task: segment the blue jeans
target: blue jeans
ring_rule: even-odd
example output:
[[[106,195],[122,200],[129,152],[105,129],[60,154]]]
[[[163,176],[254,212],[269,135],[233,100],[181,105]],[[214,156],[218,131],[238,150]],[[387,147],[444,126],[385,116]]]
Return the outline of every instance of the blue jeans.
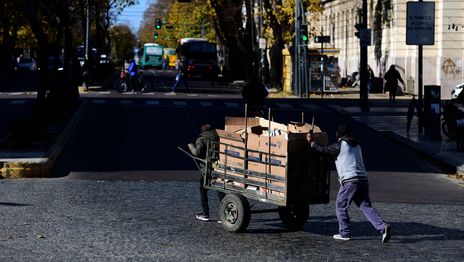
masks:
[[[369,195],[369,184],[367,180],[360,181],[348,182],[343,185],[341,185],[337,196],[336,205],[336,213],[339,225],[339,234],[344,237],[351,237],[350,228],[350,219],[348,213],[348,209],[353,201],[361,210],[370,223],[382,234],[386,224],[377,212],[372,206]]]
[[[189,90],[188,84],[186,80],[186,77],[180,73],[176,75],[176,81],[173,87],[172,88],[171,92],[175,92],[176,88],[177,88],[181,81],[183,81],[183,82],[185,86],[186,91],[188,92]]]

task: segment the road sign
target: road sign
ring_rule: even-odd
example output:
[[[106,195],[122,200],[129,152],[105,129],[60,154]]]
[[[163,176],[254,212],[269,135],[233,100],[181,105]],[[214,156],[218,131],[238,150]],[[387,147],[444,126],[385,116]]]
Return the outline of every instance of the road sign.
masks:
[[[363,46],[371,46],[371,29],[361,29],[359,30],[360,34],[360,45]]]
[[[406,31],[406,45],[434,45],[435,25],[435,2],[407,2],[407,8]]]
[[[330,41],[330,36],[315,36],[314,39],[315,43],[329,43]]]

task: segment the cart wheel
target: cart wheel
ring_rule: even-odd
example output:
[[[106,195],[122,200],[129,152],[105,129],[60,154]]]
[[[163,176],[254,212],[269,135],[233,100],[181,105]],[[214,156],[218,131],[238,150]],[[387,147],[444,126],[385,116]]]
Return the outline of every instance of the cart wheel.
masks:
[[[245,230],[250,223],[251,215],[250,207],[248,201],[244,196],[236,194],[227,194],[221,202],[219,212],[219,216],[223,226],[227,231],[234,232],[241,232]]]
[[[290,204],[286,206],[279,206],[278,209],[279,215],[281,220],[286,227],[291,230],[295,230],[301,227],[305,224],[308,219],[309,215],[309,205],[307,204]]]

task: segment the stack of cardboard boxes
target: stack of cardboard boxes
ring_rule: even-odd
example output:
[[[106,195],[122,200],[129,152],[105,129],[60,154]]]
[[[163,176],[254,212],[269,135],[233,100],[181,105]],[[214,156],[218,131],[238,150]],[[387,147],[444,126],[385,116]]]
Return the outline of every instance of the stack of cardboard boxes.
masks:
[[[328,136],[317,127],[306,123],[291,123],[286,125],[260,118],[225,117],[225,130],[217,130],[220,140],[218,165],[214,168],[215,174],[226,174],[230,179],[221,182],[229,182],[240,188],[250,190],[255,190],[260,193],[267,193],[279,197],[285,197],[287,189],[287,172],[289,156],[293,153],[306,150],[308,146],[306,136],[312,129],[314,139],[321,144],[328,144]],[[233,177],[240,178],[234,181]],[[215,179],[221,179],[219,176]]]

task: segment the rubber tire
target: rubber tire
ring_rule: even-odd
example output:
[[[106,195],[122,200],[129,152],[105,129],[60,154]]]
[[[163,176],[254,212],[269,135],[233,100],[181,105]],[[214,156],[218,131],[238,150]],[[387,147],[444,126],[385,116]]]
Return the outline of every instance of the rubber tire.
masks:
[[[118,92],[119,92],[123,93],[127,91],[128,89],[127,83],[125,81],[119,80],[118,85],[117,83]]]
[[[227,194],[220,203],[219,214],[220,219],[225,230],[232,232],[241,232],[245,231],[249,224],[251,219],[251,212],[248,200],[244,196],[236,194]]]
[[[291,230],[296,230],[302,227],[307,221],[309,217],[309,205],[307,204],[290,204],[286,206],[279,206],[278,209],[279,216],[284,226]]]

